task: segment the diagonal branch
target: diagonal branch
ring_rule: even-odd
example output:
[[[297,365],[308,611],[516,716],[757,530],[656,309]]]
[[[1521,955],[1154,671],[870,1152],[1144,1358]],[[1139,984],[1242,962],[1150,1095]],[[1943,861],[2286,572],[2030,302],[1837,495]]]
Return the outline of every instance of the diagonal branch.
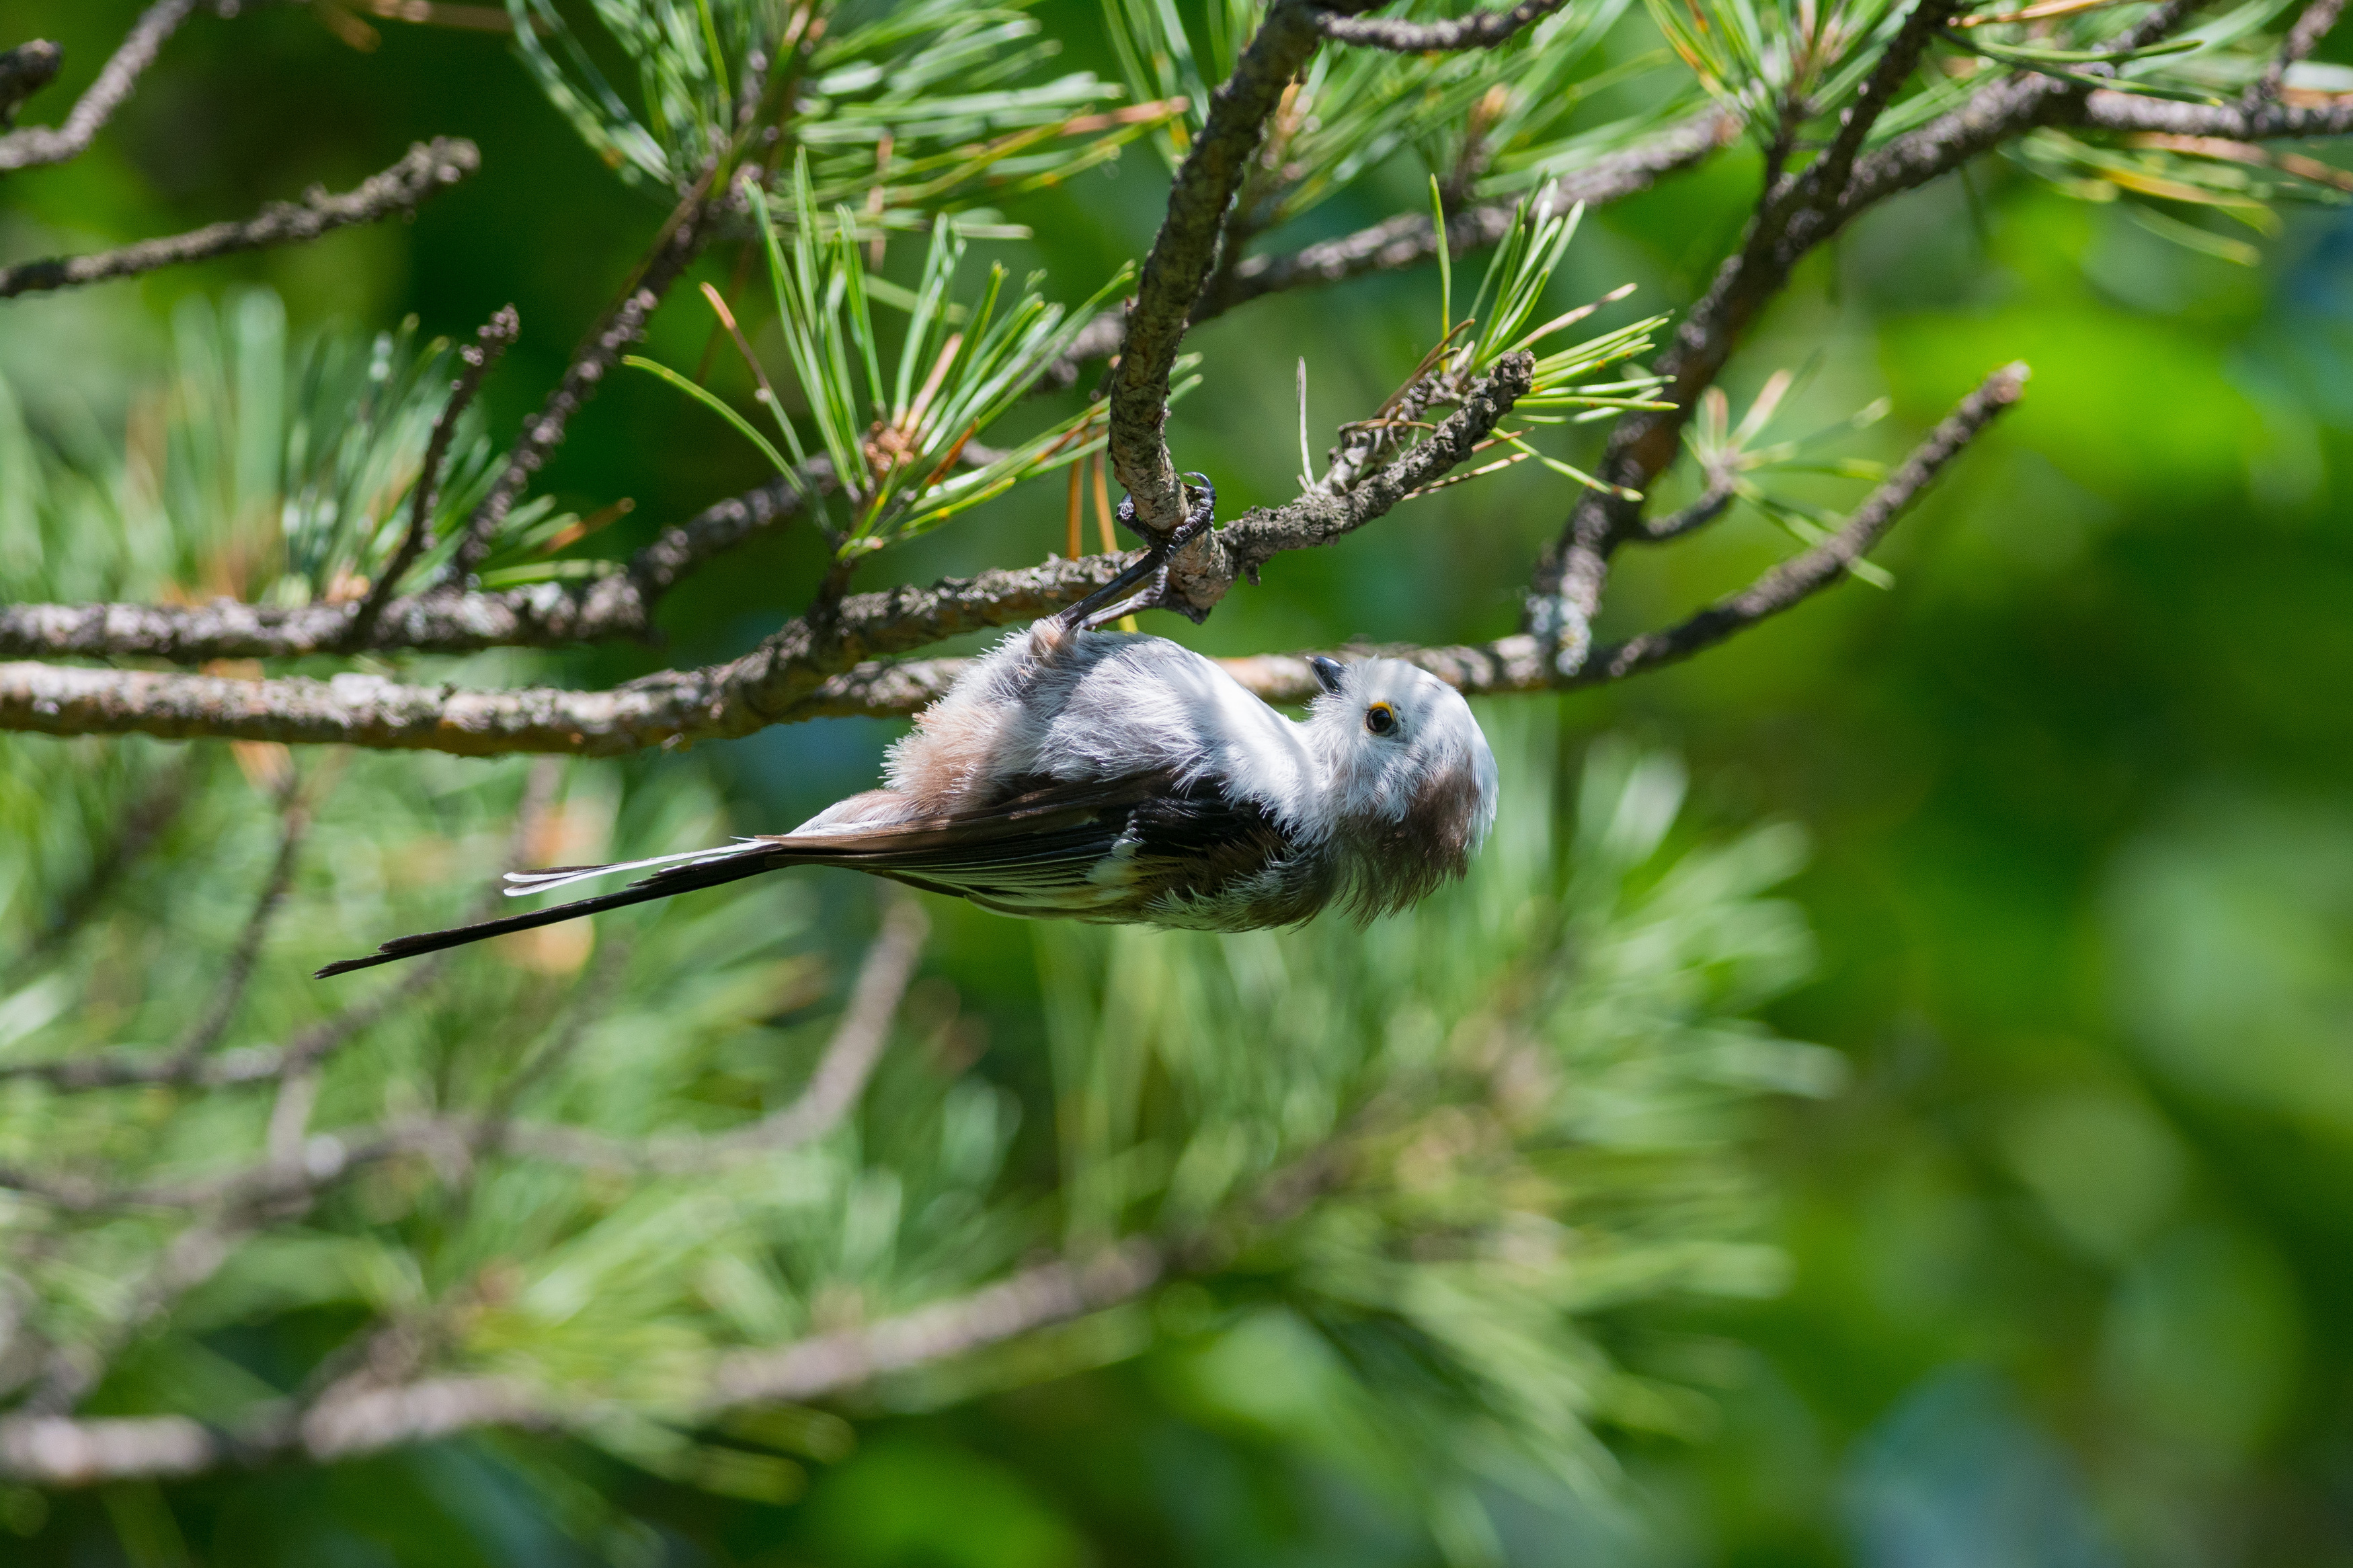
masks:
[[[99,131],[133,90],[139,78],[153,62],[164,41],[194,10],[197,0],[158,0],[142,15],[59,127],[27,127],[0,137],[0,174],[69,160],[85,150]]]
[[[478,171],[480,157],[472,142],[438,137],[430,142],[415,144],[399,162],[340,195],[314,188],[296,203],[270,203],[254,219],[213,224],[183,235],[150,240],[98,254],[31,261],[0,268],[0,298],[95,283],[242,251],[310,241],[335,229],[412,213],[428,197]]]
[[[260,955],[260,951],[295,874],[298,858],[311,822],[311,805],[302,797],[299,776],[290,763],[279,800],[280,821],[279,845],[269,873],[240,935],[223,963],[212,998],[197,1019],[164,1055],[166,1061],[184,1072],[208,1055],[234,1019]]]
[[[79,1091],[139,1085],[179,1084],[206,1088],[290,1079],[308,1073],[343,1044],[432,987],[441,978],[450,953],[432,955],[398,982],[312,1026],[281,1046],[245,1047],[195,1056],[183,1051],[114,1050],[60,1058],[0,1064],[0,1081],[33,1079],[61,1091]],[[501,861],[507,869],[520,868],[554,802],[556,774],[535,768],[527,783]],[[501,896],[491,890],[472,919],[488,918]]]
[[[1332,42],[1409,54],[1494,47],[1510,39],[1528,25],[1558,10],[1566,0],[1523,0],[1509,11],[1477,11],[1448,22],[1419,24],[1401,19],[1353,16],[1331,12],[1316,12],[1312,19],[1319,34]]]
[[[2079,123],[2100,130],[2221,137],[2243,141],[2337,136],[2353,133],[2353,97],[2314,106],[2290,106],[2274,102],[2249,109],[2242,105],[2214,106],[2155,100],[2104,89],[2091,94],[2083,106]]]
[[[1133,500],[1137,525],[1150,534],[1166,535],[1184,521],[1185,510],[1176,470],[1164,441],[1171,373],[1191,314],[1215,262],[1227,213],[1288,85],[1318,45],[1314,8],[1305,0],[1275,0],[1227,80],[1212,92],[1206,122],[1174,176],[1164,219],[1130,302],[1118,364],[1110,380],[1108,450],[1113,472]]]

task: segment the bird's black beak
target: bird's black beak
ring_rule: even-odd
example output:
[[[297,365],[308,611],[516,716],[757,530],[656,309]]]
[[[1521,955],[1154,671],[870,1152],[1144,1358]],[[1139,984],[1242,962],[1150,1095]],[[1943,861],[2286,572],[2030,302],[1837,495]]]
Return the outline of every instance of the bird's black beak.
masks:
[[[1327,694],[1336,694],[1340,691],[1345,673],[1344,666],[1330,658],[1320,656],[1311,656],[1308,661],[1319,684]]]

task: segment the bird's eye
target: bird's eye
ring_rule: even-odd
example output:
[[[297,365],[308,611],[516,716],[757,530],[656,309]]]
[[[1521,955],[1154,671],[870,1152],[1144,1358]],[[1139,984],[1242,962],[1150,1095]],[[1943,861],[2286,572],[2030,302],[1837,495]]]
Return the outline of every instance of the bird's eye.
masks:
[[[1366,711],[1365,723],[1367,730],[1377,735],[1385,735],[1396,729],[1398,722],[1396,712],[1391,705],[1384,701],[1371,704]]]

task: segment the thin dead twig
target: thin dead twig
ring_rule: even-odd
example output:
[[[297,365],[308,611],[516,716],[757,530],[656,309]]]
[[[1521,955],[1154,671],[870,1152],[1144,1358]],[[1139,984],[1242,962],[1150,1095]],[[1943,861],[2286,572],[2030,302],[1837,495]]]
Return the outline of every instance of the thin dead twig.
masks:
[[[1557,11],[1566,0],[1524,0],[1508,11],[1477,11],[1450,21],[1420,25],[1397,18],[1373,18],[1321,11],[1314,16],[1314,26],[1324,37],[1333,42],[1402,53],[1450,52],[1475,48],[1493,48],[1509,40],[1530,24]]]
[[[84,151],[100,130],[132,92],[141,75],[153,63],[164,41],[195,8],[196,0],[159,0],[143,13],[59,127],[26,127],[0,137],[0,174],[66,161]]]
[[[0,268],[0,298],[86,285],[243,251],[309,241],[339,228],[414,213],[425,200],[478,171],[480,155],[472,142],[462,139],[438,138],[414,145],[399,162],[342,195],[314,189],[294,203],[271,203],[252,219],[213,224],[183,235],[149,240],[97,254],[31,261]]]

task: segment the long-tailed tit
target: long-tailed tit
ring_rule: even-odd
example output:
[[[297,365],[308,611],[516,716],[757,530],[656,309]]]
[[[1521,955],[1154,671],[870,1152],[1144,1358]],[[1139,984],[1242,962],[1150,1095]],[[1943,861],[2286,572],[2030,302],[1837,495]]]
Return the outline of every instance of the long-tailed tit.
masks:
[[[1322,689],[1303,723],[1278,714],[1211,660],[1163,638],[1092,629],[1125,606],[1106,604],[1162,568],[1182,529],[1128,574],[1081,605],[1004,639],[921,715],[887,757],[885,787],[842,799],[788,834],[742,839],[730,846],[623,863],[509,873],[509,896],[542,894],[617,873],[650,871],[621,890],[510,917],[387,942],[375,955],[327,965],[322,977],[798,865],[845,866],[1015,914],[1234,931],[1304,921],[1337,900],[1362,918],[1406,907],[1464,869],[1493,818],[1498,774],[1490,749],[1461,695],[1429,673],[1399,660],[1312,661]]]

